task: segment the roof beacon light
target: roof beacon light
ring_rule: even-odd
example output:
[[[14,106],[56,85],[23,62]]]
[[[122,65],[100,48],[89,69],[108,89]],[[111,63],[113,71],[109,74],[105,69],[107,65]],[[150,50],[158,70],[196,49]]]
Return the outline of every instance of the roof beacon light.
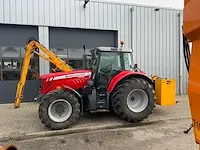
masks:
[[[120,42],[121,45],[120,49],[122,52],[123,44],[124,46],[124,41],[122,39]]]

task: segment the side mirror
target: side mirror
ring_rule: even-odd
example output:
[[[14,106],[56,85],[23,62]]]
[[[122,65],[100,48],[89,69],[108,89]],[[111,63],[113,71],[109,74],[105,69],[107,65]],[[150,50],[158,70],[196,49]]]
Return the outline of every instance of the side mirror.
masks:
[[[138,72],[144,72],[139,69],[141,68],[138,68],[138,64],[134,64],[134,65],[133,69]]]
[[[139,68],[138,67],[138,65],[136,64],[132,65],[130,65],[130,68],[135,69]]]

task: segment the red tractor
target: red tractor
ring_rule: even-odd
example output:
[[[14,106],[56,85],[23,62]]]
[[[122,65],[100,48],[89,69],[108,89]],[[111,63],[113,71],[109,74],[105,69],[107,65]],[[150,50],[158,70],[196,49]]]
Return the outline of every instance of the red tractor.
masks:
[[[61,72],[53,73],[41,76],[42,84],[38,98],[40,100],[39,113],[39,117],[45,126],[51,129],[64,129],[75,123],[79,117],[84,111],[95,112],[104,112],[112,110],[122,119],[132,122],[136,122],[141,121],[149,116],[152,112],[155,106],[155,95],[154,82],[143,72],[138,69],[137,65],[133,65],[132,51],[119,48],[107,47],[98,47],[91,50],[91,55],[85,55],[86,70],[75,70],[67,72]]]

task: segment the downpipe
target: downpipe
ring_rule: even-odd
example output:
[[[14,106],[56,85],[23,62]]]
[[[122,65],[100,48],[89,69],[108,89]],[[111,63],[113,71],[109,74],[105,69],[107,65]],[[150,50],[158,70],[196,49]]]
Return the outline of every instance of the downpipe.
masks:
[[[132,63],[134,59],[135,61],[134,56],[134,51],[135,43],[136,45],[135,39],[133,35],[134,34],[135,35],[134,31],[135,27],[134,26],[135,21],[134,18],[135,20],[134,15],[134,7],[133,7],[130,9],[131,13],[131,44],[132,56],[131,60],[132,58]]]
[[[182,42],[180,42],[180,40],[182,40],[181,36],[182,38],[182,34],[181,30],[182,32],[181,23],[181,15],[182,14],[178,13],[178,23],[179,31],[178,29],[179,33],[179,36],[178,34],[179,39],[179,43],[178,42],[179,50],[179,55],[180,53],[179,58],[179,94],[182,95],[183,93],[183,65],[182,67],[183,63],[182,61],[183,57],[182,46],[181,47]]]

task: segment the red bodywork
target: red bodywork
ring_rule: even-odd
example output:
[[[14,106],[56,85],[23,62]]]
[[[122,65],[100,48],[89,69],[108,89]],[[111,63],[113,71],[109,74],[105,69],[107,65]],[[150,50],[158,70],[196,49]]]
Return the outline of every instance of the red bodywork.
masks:
[[[147,77],[145,72],[135,72],[127,70],[121,72],[120,73],[115,76],[114,76],[109,85],[107,89],[108,92],[111,93],[117,84],[118,82],[127,77],[132,76],[137,76],[147,79],[148,81],[151,80]]]
[[[40,93],[41,94],[46,94],[51,91],[56,89],[57,87],[62,85],[66,85],[74,89],[75,90],[77,90],[82,88],[86,85],[88,80],[89,80],[91,75],[91,71],[89,70],[74,70],[76,71],[64,72],[51,73],[49,74],[40,76],[40,78],[42,81],[42,87]]]
[[[65,85],[72,88],[72,89],[77,90],[85,87],[87,83],[87,82],[90,78],[91,74],[91,70],[75,70],[77,71],[63,72],[51,73],[49,74],[40,76],[40,78],[42,81],[42,85],[41,89],[40,94],[44,95],[51,91],[56,89],[58,86]],[[113,77],[107,89],[107,92],[111,93],[118,82],[127,77],[132,76],[138,76],[146,79],[150,81],[151,79],[148,78],[144,72],[135,72],[126,70],[121,72],[120,73]]]

